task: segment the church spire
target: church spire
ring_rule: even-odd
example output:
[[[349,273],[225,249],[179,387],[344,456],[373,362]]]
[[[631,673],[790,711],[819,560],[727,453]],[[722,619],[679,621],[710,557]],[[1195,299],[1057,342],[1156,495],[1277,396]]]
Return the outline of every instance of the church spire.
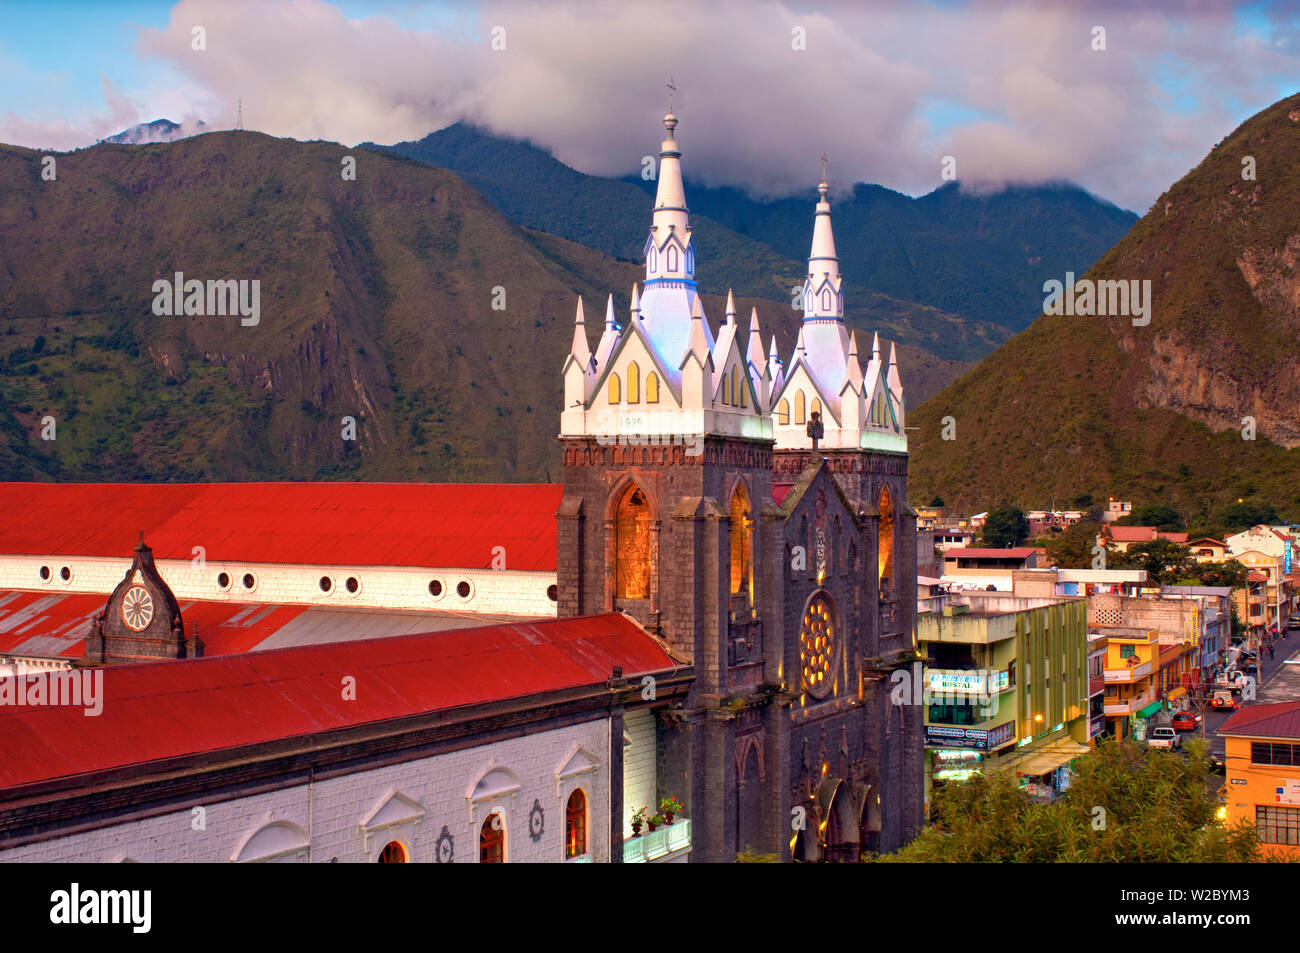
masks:
[[[579,295],[576,311],[574,333],[571,354],[585,373],[591,369],[592,356],[586,334],[584,313],[582,297]]]
[[[843,303],[839,265],[833,235],[828,198],[829,188],[825,173],[825,156],[823,156],[823,174],[818,187],[819,199],[815,211],[814,228],[808,266],[808,275],[805,286],[804,319],[843,319]]]
[[[666,132],[660,151],[656,193],[652,224],[645,248],[646,281],[663,280],[694,281],[694,254],[680,162],[681,154],[674,134],[678,121],[671,109],[671,96],[670,109],[663,121]],[[670,95],[675,88],[670,79],[669,86]]]

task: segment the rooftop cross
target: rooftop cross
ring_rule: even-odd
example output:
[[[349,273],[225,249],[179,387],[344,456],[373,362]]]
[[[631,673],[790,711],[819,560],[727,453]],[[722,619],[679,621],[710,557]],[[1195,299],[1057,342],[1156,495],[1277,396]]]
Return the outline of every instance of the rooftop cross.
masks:
[[[669,92],[669,106],[668,110],[671,115],[672,111],[672,97],[673,93],[676,89],[671,75],[667,84],[667,88]]]

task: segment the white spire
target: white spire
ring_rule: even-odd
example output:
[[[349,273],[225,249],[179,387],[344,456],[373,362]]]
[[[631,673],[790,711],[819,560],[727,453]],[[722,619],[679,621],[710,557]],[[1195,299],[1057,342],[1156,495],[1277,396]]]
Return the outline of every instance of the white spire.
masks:
[[[571,354],[586,373],[591,368],[592,356],[590,350],[585,328],[585,322],[582,297],[579,295],[577,304],[574,333]]]
[[[595,357],[598,369],[603,370],[617,345],[620,336],[619,329],[615,323],[612,299],[612,293],[607,300],[605,327],[598,345]]]
[[[732,291],[730,288],[728,292],[725,313],[727,323],[734,324],[736,316],[736,308]]]
[[[747,360],[752,366],[755,373],[761,375],[768,364],[764,354],[756,309],[752,307],[751,313],[749,339],[747,346]]]
[[[638,284],[634,282],[634,284],[631,296],[630,313],[631,321],[634,322],[640,318],[640,297]]]
[[[699,297],[694,299],[691,315],[690,344],[688,356],[693,355],[697,358],[702,366],[706,366],[710,355],[710,343],[704,325],[704,319]]]
[[[878,332],[873,332],[872,359],[873,362],[879,363],[880,359],[880,349]]]
[[[813,235],[808,265],[808,276],[805,283],[804,310],[804,320],[823,319],[843,319],[843,313],[840,270],[832,230],[829,203],[827,197],[829,189],[825,176],[825,160],[823,156],[823,175],[818,187],[820,198],[816,206]]]
[[[680,161],[681,154],[675,138],[675,130],[678,120],[671,110],[664,118],[666,133],[661,148],[652,224],[645,248],[646,266],[646,280],[663,279],[694,280],[694,265],[688,211],[686,203]]]
[[[775,393],[783,379],[783,368],[779,356],[775,334],[773,334],[771,339],[768,362],[768,366],[772,381],[773,393]]]
[[[895,345],[891,341],[888,369],[887,382],[890,389],[896,396],[901,398],[902,390],[901,379],[899,375],[896,357]]]
[[[852,386],[855,392],[861,393],[864,379],[857,348],[856,337],[856,332],[852,332],[846,366],[846,371],[844,384]]]

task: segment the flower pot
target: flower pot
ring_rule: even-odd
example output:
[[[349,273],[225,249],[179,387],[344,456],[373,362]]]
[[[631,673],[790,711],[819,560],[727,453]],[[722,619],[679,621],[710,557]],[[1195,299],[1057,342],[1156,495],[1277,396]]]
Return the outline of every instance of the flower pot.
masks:
[[[674,815],[673,813],[664,813],[664,822],[665,826],[672,824]]]
[[[633,832],[633,837],[639,837],[642,825],[638,823],[635,823],[631,825]]]
[[[658,825],[654,822],[648,822],[649,832],[653,833],[656,829]]]

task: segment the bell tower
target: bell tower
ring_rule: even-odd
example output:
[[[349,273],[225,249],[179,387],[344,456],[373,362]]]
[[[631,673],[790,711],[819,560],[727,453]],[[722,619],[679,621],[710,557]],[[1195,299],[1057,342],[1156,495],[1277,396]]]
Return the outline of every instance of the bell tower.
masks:
[[[625,326],[615,325],[611,300],[602,338],[593,353],[579,301],[571,352],[564,363],[565,403],[561,419],[564,495],[558,514],[558,611],[561,617],[623,610],[668,644],[675,655],[695,670],[694,686],[672,724],[659,725],[665,768],[660,777],[669,792],[689,792],[694,860],[730,861],[735,824],[735,759],[717,754],[734,746],[738,722],[765,717],[740,708],[734,699],[751,695],[764,683],[764,588],[773,584],[762,572],[760,554],[773,546],[763,507],[771,507],[772,433],[768,402],[772,382],[755,314],[742,326],[731,294],[716,336],[694,283],[694,245],[682,183],[676,117],[669,111],[647,246],[645,288],[634,289]]]

